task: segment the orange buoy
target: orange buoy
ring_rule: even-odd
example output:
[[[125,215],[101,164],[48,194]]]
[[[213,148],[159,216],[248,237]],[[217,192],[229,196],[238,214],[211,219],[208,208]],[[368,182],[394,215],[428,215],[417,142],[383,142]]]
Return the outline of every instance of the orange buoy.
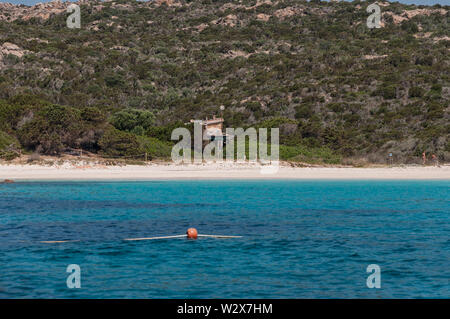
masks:
[[[194,228],[189,228],[186,233],[188,238],[191,239],[197,239],[198,235],[198,233],[196,229]]]

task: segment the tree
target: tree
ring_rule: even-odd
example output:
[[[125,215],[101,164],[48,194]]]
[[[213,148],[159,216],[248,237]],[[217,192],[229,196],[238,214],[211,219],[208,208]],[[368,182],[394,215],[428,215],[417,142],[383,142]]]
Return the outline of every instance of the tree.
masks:
[[[102,153],[111,156],[129,156],[136,155],[144,153],[136,136],[128,132],[121,131],[113,127],[109,127],[99,141],[99,145]]]
[[[65,147],[78,147],[77,143],[82,131],[82,125],[79,111],[70,107],[55,105],[49,105],[37,112],[33,119],[22,126],[18,132],[18,137],[22,145],[28,148],[33,149],[41,148],[44,154],[57,155],[61,153]]]
[[[140,135],[153,125],[154,121],[154,116],[152,112],[146,110],[132,109],[127,109],[116,113],[111,117],[110,122],[116,129],[124,131],[132,132],[133,130]]]

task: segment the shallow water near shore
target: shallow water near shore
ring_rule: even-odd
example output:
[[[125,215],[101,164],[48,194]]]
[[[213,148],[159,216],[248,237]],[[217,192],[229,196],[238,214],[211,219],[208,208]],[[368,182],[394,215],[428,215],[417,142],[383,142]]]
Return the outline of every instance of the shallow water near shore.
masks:
[[[82,182],[22,182],[0,186],[0,298],[397,298],[448,298],[450,294],[448,263],[450,259],[450,181],[233,181]],[[125,238],[162,236],[184,234],[188,227],[196,227],[200,234],[239,235],[244,237],[233,239],[201,238],[197,240],[173,239],[128,242]],[[368,264],[378,264],[381,269],[381,289],[369,289],[366,285]],[[69,289],[66,284],[68,264],[78,264],[81,269],[81,289]],[[80,240],[76,242],[52,244],[39,243],[48,240]]]

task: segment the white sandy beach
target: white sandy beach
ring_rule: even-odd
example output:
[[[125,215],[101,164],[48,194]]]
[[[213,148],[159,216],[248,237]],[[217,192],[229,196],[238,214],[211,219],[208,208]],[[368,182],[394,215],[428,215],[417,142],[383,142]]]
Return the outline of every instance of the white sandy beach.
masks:
[[[373,167],[369,168],[337,167],[298,167],[280,166],[277,172],[262,173],[260,167],[247,164],[230,165],[218,164],[185,165],[165,164],[109,166],[90,164],[79,165],[68,163],[59,166],[0,164],[0,182],[6,179],[17,181],[36,180],[172,180],[176,179],[185,180],[208,179],[331,179],[335,180],[344,179],[365,179],[378,180],[382,179],[405,180],[450,180],[450,165],[438,167],[424,166]]]

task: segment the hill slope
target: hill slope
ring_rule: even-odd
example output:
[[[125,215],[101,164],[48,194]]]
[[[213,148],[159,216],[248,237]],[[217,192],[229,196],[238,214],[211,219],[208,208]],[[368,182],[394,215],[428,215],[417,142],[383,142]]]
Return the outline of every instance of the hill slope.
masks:
[[[423,151],[437,153],[442,160],[450,161],[449,133],[450,63],[449,6],[433,7],[380,3],[383,28],[367,29],[367,2],[330,2],[292,0],[192,1],[160,0],[150,3],[130,1],[81,1],[82,29],[68,29],[65,25],[67,4],[58,2],[31,7],[0,4],[0,99],[0,129],[27,149],[51,154],[63,151],[65,147],[81,147],[90,151],[124,155],[142,151],[141,137],[159,138],[167,146],[172,128],[192,118],[202,118],[220,114],[219,106],[226,106],[223,114],[227,127],[251,126],[280,127],[282,142],[287,148],[283,156],[290,160],[309,152],[347,157],[366,157],[373,162],[384,162],[388,152],[393,152],[397,161],[414,163]],[[125,143],[121,150],[109,150],[119,141]],[[124,127],[120,119],[130,122]],[[120,111],[127,114],[113,115]]]

